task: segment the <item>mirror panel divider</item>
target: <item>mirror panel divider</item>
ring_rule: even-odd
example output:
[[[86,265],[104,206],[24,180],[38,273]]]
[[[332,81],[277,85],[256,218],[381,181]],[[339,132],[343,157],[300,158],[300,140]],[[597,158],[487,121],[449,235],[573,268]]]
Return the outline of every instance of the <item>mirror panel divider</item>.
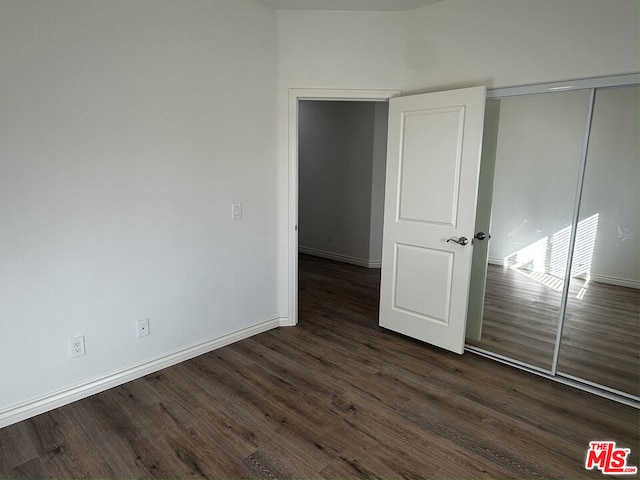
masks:
[[[570,238],[568,248],[567,262],[563,284],[563,293],[561,301],[554,351],[551,370],[551,375],[556,375],[565,316],[567,308],[568,297],[575,246],[577,236],[580,213],[580,207],[583,190],[591,129],[592,128],[596,89],[592,88],[590,94],[586,125],[582,149],[577,185],[575,195],[572,218]]]

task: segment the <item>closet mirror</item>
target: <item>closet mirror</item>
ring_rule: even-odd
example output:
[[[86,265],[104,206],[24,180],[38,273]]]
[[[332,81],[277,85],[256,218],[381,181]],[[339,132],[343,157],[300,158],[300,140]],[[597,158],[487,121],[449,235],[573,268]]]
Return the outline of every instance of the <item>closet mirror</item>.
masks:
[[[598,79],[595,86],[576,87],[566,84],[559,87],[513,89],[504,95],[489,95],[487,102],[476,230],[487,234],[485,240],[475,240],[467,328],[467,349],[562,379],[579,382],[638,400],[639,269],[638,246],[638,130],[638,91],[637,76],[627,76],[614,87]]]
[[[486,135],[495,135],[495,147],[483,157],[482,162],[494,162],[493,187],[489,228],[480,231],[490,232],[484,299],[480,338],[468,342],[498,354],[547,370],[551,370],[558,325],[576,186],[581,160],[582,145],[588,116],[589,95],[587,91],[574,91],[488,100],[489,119],[495,119]]]
[[[638,234],[639,204],[638,185],[640,180],[638,142],[640,101],[637,86],[621,88],[602,89],[596,90],[591,132],[579,211],[579,220],[573,257],[571,279],[559,353],[558,372],[637,396],[640,370],[639,309],[640,264]]]

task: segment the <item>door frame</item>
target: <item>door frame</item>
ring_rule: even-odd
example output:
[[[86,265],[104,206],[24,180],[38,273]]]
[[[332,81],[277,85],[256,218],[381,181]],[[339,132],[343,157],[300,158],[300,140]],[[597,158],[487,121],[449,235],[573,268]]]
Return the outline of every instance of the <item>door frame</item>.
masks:
[[[298,227],[299,173],[298,150],[299,104],[300,100],[329,101],[363,101],[386,102],[391,98],[402,95],[400,90],[325,89],[291,88],[288,95],[288,308],[288,317],[286,322],[280,322],[284,326],[293,326],[298,324]]]

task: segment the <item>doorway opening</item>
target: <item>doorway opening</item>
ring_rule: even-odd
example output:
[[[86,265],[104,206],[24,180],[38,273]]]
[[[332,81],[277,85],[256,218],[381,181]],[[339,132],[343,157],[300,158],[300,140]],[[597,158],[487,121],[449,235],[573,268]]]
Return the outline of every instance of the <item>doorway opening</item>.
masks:
[[[382,228],[386,155],[388,102],[318,101],[304,100],[299,103],[299,152],[298,249],[300,253],[321,257],[367,267],[380,268],[382,252]]]
[[[373,103],[371,107],[374,114],[373,128],[375,128],[375,111],[380,116],[384,110],[374,105],[381,103],[387,104],[389,99],[400,94],[397,90],[326,90],[294,89],[289,91],[289,273],[289,325],[295,325],[298,321],[298,276],[299,264],[298,260],[300,232],[299,226],[301,206],[309,206],[313,211],[313,195],[308,200],[300,194],[300,145],[299,128],[302,116],[306,112],[301,112],[302,102],[358,102]],[[304,251],[329,258],[362,265],[362,262],[376,266],[369,253],[365,256],[361,255],[364,250],[364,235],[341,233],[348,231],[344,227],[348,219],[347,215],[341,220],[333,223],[337,233],[328,230],[318,235],[311,231],[308,239],[309,245],[302,245]],[[369,239],[368,252],[375,250],[377,238],[374,234],[373,249],[371,242],[371,225],[381,221],[382,207],[377,207],[380,197],[379,189],[374,187],[373,176],[367,180],[369,187],[363,188],[359,184],[347,195],[359,194],[359,198],[365,198],[368,190],[370,203],[368,215],[368,220],[364,223],[369,225]],[[324,226],[331,221],[331,214],[338,211],[323,195],[316,200],[330,206],[324,219]],[[371,151],[375,150],[384,159],[386,155],[386,145],[372,145]],[[382,176],[384,183],[384,168],[381,173],[379,162],[375,170],[376,177]],[[331,202],[340,206],[344,199],[335,199]],[[374,175],[373,159],[369,170]],[[372,212],[375,195],[376,212]],[[361,206],[355,210],[362,212],[366,210]],[[362,131],[361,126],[355,130]],[[353,205],[342,205],[349,208]],[[350,182],[342,183],[347,186]]]
[[[299,320],[306,326],[314,324],[333,329],[336,321],[373,329],[377,326],[382,250],[383,219],[388,117],[388,102],[353,101],[301,100],[298,105],[298,178],[299,182],[298,217],[298,272]]]

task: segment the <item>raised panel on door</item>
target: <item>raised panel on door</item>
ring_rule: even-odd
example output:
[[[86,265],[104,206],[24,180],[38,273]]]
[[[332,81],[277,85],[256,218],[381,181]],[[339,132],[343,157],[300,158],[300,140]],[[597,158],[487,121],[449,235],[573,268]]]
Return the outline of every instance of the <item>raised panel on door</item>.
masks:
[[[454,226],[456,222],[462,137],[464,113],[464,107],[457,107],[452,109],[432,109],[403,113],[402,126],[402,140],[400,160],[401,181],[399,191],[399,221],[416,221]],[[425,191],[440,201],[437,202],[425,202]],[[427,155],[439,158],[438,162],[430,161]]]
[[[395,286],[393,304],[395,309],[417,317],[425,321],[444,324],[448,323],[453,263],[453,255],[449,252],[408,245],[396,244],[394,282]],[[435,282],[434,279],[444,279],[444,282]],[[427,290],[424,285],[431,285]]]

